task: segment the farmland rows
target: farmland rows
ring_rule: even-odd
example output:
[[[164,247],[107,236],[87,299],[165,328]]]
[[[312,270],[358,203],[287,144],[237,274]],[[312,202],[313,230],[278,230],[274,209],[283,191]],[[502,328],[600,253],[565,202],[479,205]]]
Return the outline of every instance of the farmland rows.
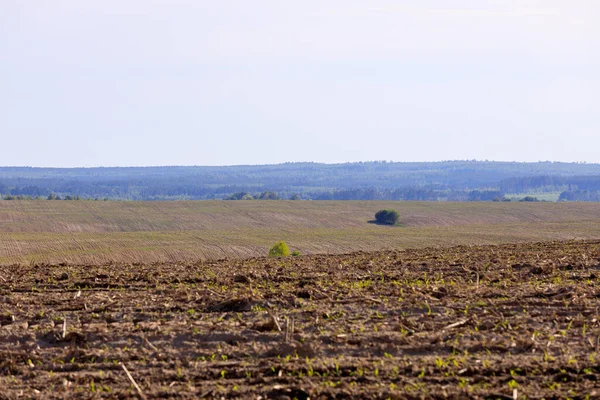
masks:
[[[275,241],[284,240],[294,249],[306,254],[331,253],[338,254],[358,250],[368,251],[435,246],[445,247],[466,244],[493,244],[514,242],[600,238],[600,208],[597,204],[555,203],[526,204],[520,203],[430,203],[267,201],[243,202],[113,202],[65,201],[1,201],[0,206],[0,264],[34,264],[38,263],[101,264],[113,261],[136,263],[171,262],[189,262],[230,258],[246,258],[264,255]],[[401,214],[402,227],[392,228],[367,223],[379,208],[396,208]]]
[[[0,387],[5,388],[0,398],[127,397],[139,394],[123,369],[124,365],[147,398],[222,398],[343,398],[359,396],[369,398],[430,398],[447,396],[465,398],[582,398],[598,396],[600,319],[598,308],[600,269],[600,241],[587,241],[408,250],[278,259],[257,258],[203,263],[135,265],[121,263],[102,266],[0,266]]]
[[[404,225],[412,227],[532,223],[537,222],[579,222],[600,219],[600,205],[595,203],[478,203],[372,202],[280,201],[229,201],[119,202],[67,201],[1,201],[0,206],[0,232],[52,232],[56,233],[81,232],[96,233],[111,232],[159,231],[245,230],[249,228],[297,229],[330,229],[363,228],[366,221],[373,219],[374,213],[382,208],[393,208],[399,211]]]

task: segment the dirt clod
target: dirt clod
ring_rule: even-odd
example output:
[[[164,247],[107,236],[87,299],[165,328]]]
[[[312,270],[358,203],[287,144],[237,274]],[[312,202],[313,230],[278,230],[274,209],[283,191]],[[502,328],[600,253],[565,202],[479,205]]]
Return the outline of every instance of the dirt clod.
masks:
[[[227,300],[210,306],[205,310],[208,312],[244,312],[251,311],[253,306],[257,304],[254,300],[248,298],[236,299]]]

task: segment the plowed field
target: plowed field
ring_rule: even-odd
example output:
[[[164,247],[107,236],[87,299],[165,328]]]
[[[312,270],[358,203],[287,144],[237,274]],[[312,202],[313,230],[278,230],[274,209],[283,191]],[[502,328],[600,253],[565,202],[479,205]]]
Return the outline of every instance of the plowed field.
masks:
[[[0,398],[244,398],[282,399],[383,398],[588,398],[600,395],[599,310],[600,242],[551,242],[547,243],[380,252],[278,259],[254,259],[186,264],[0,267]]]
[[[168,202],[88,201],[0,201],[0,265],[21,264],[88,264],[101,265],[113,262],[128,263],[187,263],[199,260],[240,259],[267,255],[270,247],[278,240],[285,240],[291,248],[305,254],[341,254],[357,251],[375,251],[439,246],[446,247],[461,245],[600,239],[600,203],[484,203],[344,201],[180,201]],[[385,208],[394,208],[401,214],[401,227],[380,226],[370,223],[377,211]]]

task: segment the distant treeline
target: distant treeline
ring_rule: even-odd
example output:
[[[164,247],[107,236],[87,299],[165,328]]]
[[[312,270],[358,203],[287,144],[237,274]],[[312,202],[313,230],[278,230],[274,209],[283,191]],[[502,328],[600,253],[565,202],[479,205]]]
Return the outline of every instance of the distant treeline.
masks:
[[[584,190],[590,190],[595,191],[600,190],[600,176],[535,176],[533,177],[521,177],[502,180],[499,185],[499,190],[505,193],[522,193],[535,191],[556,192],[561,191]]]
[[[36,198],[45,199],[52,195],[62,199],[174,200],[181,199],[263,199],[364,200],[490,201],[502,201],[509,194],[561,193],[561,201],[596,201],[600,192],[600,164],[539,162],[531,163],[476,161],[452,161],[425,163],[398,163],[376,161],[340,164],[296,163],[254,166],[196,167],[62,168],[0,167],[0,193],[5,198]]]
[[[593,202],[600,202],[600,191],[596,190],[576,190],[574,191],[565,191],[560,194],[559,201],[572,201]]]

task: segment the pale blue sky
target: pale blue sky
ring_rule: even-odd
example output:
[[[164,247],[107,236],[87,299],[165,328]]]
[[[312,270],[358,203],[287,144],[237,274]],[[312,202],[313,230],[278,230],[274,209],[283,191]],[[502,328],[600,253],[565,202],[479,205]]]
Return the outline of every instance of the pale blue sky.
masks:
[[[421,161],[454,159],[600,161],[600,3],[596,0],[298,0],[160,0],[0,0],[0,165],[67,166],[260,164],[293,161],[337,162],[367,160]]]

